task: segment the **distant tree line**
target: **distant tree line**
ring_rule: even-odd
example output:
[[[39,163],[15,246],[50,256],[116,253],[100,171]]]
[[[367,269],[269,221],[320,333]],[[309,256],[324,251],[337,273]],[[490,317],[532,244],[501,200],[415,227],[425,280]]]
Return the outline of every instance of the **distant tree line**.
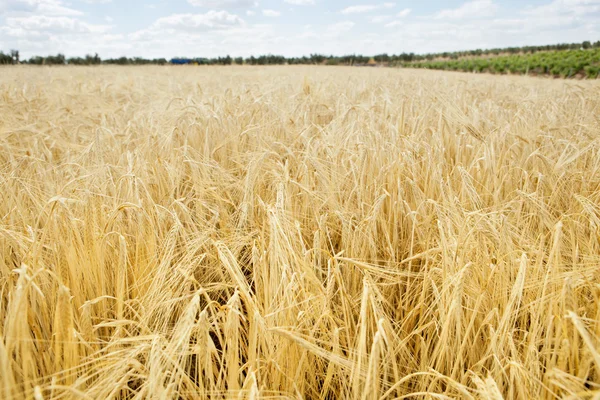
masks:
[[[124,57],[114,58],[102,60],[102,64],[128,65],[147,65],[151,64],[158,65],[164,65],[168,63],[167,59],[163,58],[151,59],[146,59],[139,57],[130,58]]]
[[[406,63],[444,59],[456,60],[464,57],[507,54],[531,54],[546,51],[555,51],[600,48],[600,41],[595,42],[585,41],[578,43],[568,43],[540,46],[532,46],[469,50],[465,51],[419,54],[411,53],[404,53],[388,55],[387,53],[379,54],[372,57],[357,54],[340,56],[317,54],[299,57],[286,57],[279,55],[262,55],[257,57],[253,56],[246,58],[229,56],[212,58],[180,58],[169,60],[163,58],[147,59],[139,57],[130,58],[125,57],[106,59],[101,59],[98,54],[81,57],[66,58],[63,54],[45,57],[35,56],[27,60],[20,60],[18,51],[14,50],[6,54],[0,51],[0,64],[64,65],[96,65],[105,64],[128,65],[144,65],[149,64],[164,65],[177,60],[179,64],[218,65],[246,64],[251,65],[313,64],[340,65],[366,65],[372,58],[374,62],[395,65],[400,65]]]
[[[168,63],[167,59],[163,58],[155,59],[146,59],[139,57],[129,58],[125,57],[105,59],[101,59],[97,53],[94,55],[87,55],[84,57],[75,57],[67,58],[64,54],[51,55],[44,57],[38,56],[34,56],[26,60],[19,60],[18,51],[16,53],[16,57],[10,54],[6,54],[0,51],[0,64],[19,64],[42,65],[98,65],[105,64],[128,65],[137,65],[152,64],[163,65]]]

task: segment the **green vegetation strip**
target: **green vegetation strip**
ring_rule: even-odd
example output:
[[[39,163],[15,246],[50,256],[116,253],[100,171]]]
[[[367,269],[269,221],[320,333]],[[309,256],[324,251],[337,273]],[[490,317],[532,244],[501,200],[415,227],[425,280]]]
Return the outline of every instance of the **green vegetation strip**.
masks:
[[[574,77],[598,78],[600,70],[600,48],[575,50],[542,52],[531,54],[520,54],[492,57],[465,58],[454,60],[446,60],[419,62],[403,63],[403,67],[473,72],[484,72],[502,74],[508,73],[517,74],[548,75],[565,78]]]

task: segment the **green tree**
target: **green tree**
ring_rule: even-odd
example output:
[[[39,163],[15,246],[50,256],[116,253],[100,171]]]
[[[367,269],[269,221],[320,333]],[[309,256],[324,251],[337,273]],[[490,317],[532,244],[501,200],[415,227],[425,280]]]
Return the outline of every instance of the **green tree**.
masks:
[[[19,55],[19,51],[17,50],[11,50],[12,63],[15,64],[19,64],[19,60],[20,56]]]
[[[8,54],[4,54],[4,53],[0,51],[0,64],[12,64],[13,60],[13,58],[12,56]]]

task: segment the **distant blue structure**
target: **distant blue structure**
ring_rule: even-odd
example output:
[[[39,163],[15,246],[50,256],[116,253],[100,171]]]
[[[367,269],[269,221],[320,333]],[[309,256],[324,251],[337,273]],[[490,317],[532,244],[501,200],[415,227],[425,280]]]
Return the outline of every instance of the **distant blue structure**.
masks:
[[[172,64],[181,65],[189,64],[193,63],[191,59],[183,58],[174,58],[170,60],[171,65]]]

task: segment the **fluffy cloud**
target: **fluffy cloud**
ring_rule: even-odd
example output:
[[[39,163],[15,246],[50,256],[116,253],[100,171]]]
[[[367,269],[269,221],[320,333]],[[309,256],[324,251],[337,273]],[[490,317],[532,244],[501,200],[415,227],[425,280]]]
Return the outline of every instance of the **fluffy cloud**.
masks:
[[[19,49],[23,57],[61,53],[68,53],[72,55],[81,55],[92,52],[110,49],[115,50],[122,46],[109,31],[113,28],[109,25],[103,25],[86,21],[84,13],[71,7],[71,3],[60,0],[0,0],[0,40],[3,47]]]
[[[222,9],[247,8],[259,5],[256,0],[188,0],[188,3],[196,7],[200,7]]]
[[[350,6],[345,8],[340,12],[343,14],[352,14],[372,12],[373,11],[386,8],[391,8],[395,7],[395,3],[382,3],[384,4],[364,5],[360,5]]]
[[[269,9],[264,9],[263,11],[262,9],[262,14],[267,17],[278,17],[282,14],[278,11],[273,10]]]
[[[434,17],[437,19],[463,19],[487,17],[493,16],[498,11],[498,6],[491,0],[474,0],[465,3],[456,9],[445,9],[438,12]]]
[[[385,28],[390,28],[395,27],[404,23],[404,21],[400,20],[396,20],[385,24]],[[396,17],[400,18],[404,18],[408,16],[411,12],[411,9],[408,8],[403,10],[396,14]]]
[[[315,0],[284,0],[286,3],[294,5],[313,5],[315,4]]]
[[[79,11],[66,6],[62,1],[58,0],[0,0],[0,13],[6,14],[15,13],[20,13],[41,14],[49,16],[79,16],[84,14]]]
[[[405,8],[407,9],[404,9],[395,15],[398,17],[401,18],[407,17],[410,14],[412,10],[409,8]]]
[[[10,17],[6,18],[4,28],[8,28],[7,33],[25,31],[34,34],[44,33],[49,34],[82,33],[102,33],[107,31],[109,27],[102,25],[95,25],[86,23],[74,18],[66,17],[50,17],[42,15],[35,15],[27,17]]]
[[[160,18],[153,24],[151,28],[156,30],[165,29],[203,31],[225,29],[233,27],[241,26],[245,23],[238,15],[231,14],[226,11],[216,11],[212,10],[204,14],[176,14],[166,17]]]
[[[153,27],[127,35],[126,42],[130,49],[123,54],[138,55],[146,57],[172,57],[176,56],[199,57],[206,57],[223,56],[227,54],[238,56],[246,56],[262,54],[273,52],[273,48],[281,45],[282,38],[275,35],[272,25],[266,24],[249,25],[245,23],[223,29],[194,30],[186,29],[165,29]]]
[[[387,15],[377,15],[379,16],[374,16],[369,19],[372,23],[380,24],[385,22],[388,21],[393,18],[393,16]]]
[[[107,51],[116,51],[122,44],[124,40],[116,41],[115,36],[109,34],[111,27],[107,25],[101,25],[88,23],[77,18],[66,16],[52,16],[29,14],[27,16],[17,17],[6,17],[0,29],[0,36],[6,47],[20,49],[23,58],[35,55],[44,55],[60,53],[67,53],[71,55],[82,55],[88,53]]]
[[[174,14],[167,17],[160,18],[147,28],[139,30],[128,35],[128,42],[137,51],[143,51],[142,55],[150,52],[154,57],[165,56],[173,56],[174,49],[182,49],[180,55],[189,55],[189,49],[210,48],[217,45],[220,40],[251,30],[243,19],[236,15],[223,10],[219,11],[212,10],[202,14]],[[187,52],[182,51],[187,48]]]
[[[332,24],[328,26],[327,27],[325,36],[332,37],[338,36],[351,30],[355,25],[355,23],[351,21],[344,21],[338,23]]]
[[[584,16],[600,12],[600,0],[555,0],[548,4],[535,7],[531,7],[523,11],[523,14],[530,15],[536,17],[556,17],[572,15],[573,16]]]
[[[388,35],[376,46],[397,51],[422,53],[427,52],[437,52],[486,48],[533,45],[539,45],[564,42],[578,42],[589,39],[600,38],[598,27],[599,18],[591,15],[580,18],[566,15],[561,17],[540,17],[516,12],[517,16],[491,17],[482,16],[478,18],[471,16],[464,19],[435,19],[428,17],[421,18],[414,20],[395,21],[387,25]],[[402,43],[402,47],[398,49],[394,43]]]

